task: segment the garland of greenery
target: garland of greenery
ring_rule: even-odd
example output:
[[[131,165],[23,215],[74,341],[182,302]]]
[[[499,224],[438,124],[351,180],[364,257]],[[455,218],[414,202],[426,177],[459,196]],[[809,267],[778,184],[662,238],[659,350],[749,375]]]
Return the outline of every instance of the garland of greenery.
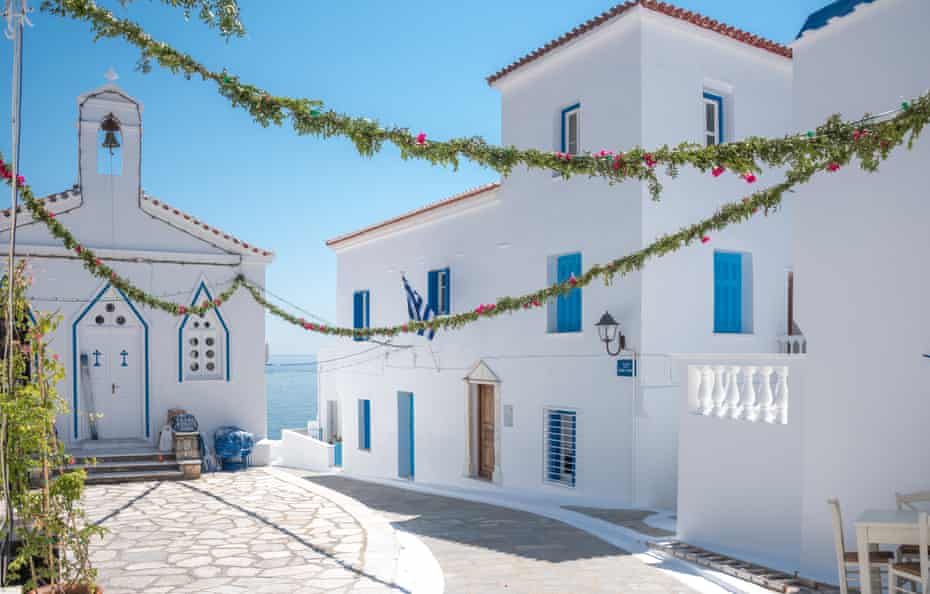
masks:
[[[823,171],[835,172],[856,157],[865,171],[874,172],[895,147],[904,144],[910,149],[924,127],[930,120],[930,92],[904,105],[891,119],[866,124],[842,122],[838,116],[831,117],[807,141],[809,148],[792,153],[791,166],[782,182],[737,201],[725,204],[711,216],[673,233],[662,236],[644,248],[606,263],[593,266],[578,277],[517,297],[502,296],[493,303],[483,304],[472,311],[435,318],[427,322],[413,321],[393,326],[361,329],[313,324],[284,310],[266,299],[263,290],[240,275],[230,286],[212,301],[186,306],[154,296],[133,285],[100,260],[92,250],[81,245],[67,229],[35,197],[21,175],[16,184],[21,186],[23,201],[35,220],[43,222],[52,234],[79,257],[91,273],[110,282],[135,301],[175,315],[202,314],[228,300],[240,287],[244,287],[267,311],[291,323],[322,334],[358,338],[395,335],[423,330],[455,329],[484,318],[540,307],[548,300],[585,286],[600,277],[609,285],[617,275],[622,276],[641,269],[647,261],[676,251],[697,241],[707,244],[711,239],[709,233],[746,220],[762,210],[767,214],[779,206],[785,193]],[[9,181],[11,176],[0,155],[0,174]]]
[[[682,166],[689,165],[703,172],[713,171],[716,176],[728,169],[752,184],[763,166],[779,167],[807,156],[811,158],[831,150],[833,128],[773,139],[754,137],[721,145],[705,146],[686,142],[672,148],[667,145],[651,151],[636,147],[624,152],[607,150],[581,155],[491,145],[479,137],[465,137],[442,141],[427,140],[426,133],[415,134],[407,128],[384,126],[371,119],[355,117],[324,109],[321,100],[274,95],[227,72],[210,70],[191,56],[153,39],[135,22],[117,17],[91,0],[45,0],[41,8],[52,14],[90,23],[96,38],[121,38],[141,50],[140,70],[149,71],[153,60],[173,73],[181,73],[188,79],[196,75],[217,85],[219,93],[228,99],[233,106],[247,110],[256,122],[266,127],[272,124],[282,126],[288,119],[298,135],[312,135],[326,138],[339,136],[351,139],[360,155],[371,156],[389,142],[399,147],[402,159],[424,159],[435,165],[457,167],[461,157],[492,169],[506,177],[517,165],[554,171],[566,178],[577,175],[606,178],[611,184],[632,178],[646,182],[654,199],[658,199],[661,191],[657,168],[661,167],[669,177],[675,177]],[[227,36],[243,32],[235,0],[161,0],[172,5],[183,5],[187,11],[200,5],[202,20],[219,27]],[[211,16],[216,11],[234,11],[235,17],[229,23]]]

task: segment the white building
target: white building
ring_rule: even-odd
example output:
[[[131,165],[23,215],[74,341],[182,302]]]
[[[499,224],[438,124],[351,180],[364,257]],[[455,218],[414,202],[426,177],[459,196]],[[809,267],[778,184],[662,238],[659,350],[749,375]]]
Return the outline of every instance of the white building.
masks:
[[[355,474],[386,478],[414,477],[417,482],[491,490],[504,488],[544,497],[616,505],[674,506],[676,501],[678,411],[672,354],[683,352],[775,352],[787,326],[786,278],[790,265],[789,216],[783,211],[716,234],[711,241],[650,263],[643,272],[619,279],[612,286],[594,285],[533,310],[438,334],[433,342],[409,334],[394,340],[395,349],[361,341],[320,352],[319,408],[326,438],[342,437],[345,468]],[[399,324],[408,318],[401,274],[424,296],[449,313],[469,311],[500,296],[527,293],[633,251],[755,188],[735,174],[716,178],[685,170],[677,180],[666,179],[662,202],[652,202],[644,184],[632,181],[612,186],[602,180],[562,179],[545,172],[518,170],[506,179],[442,201],[412,213],[330,240],[338,265],[338,323],[371,326]],[[680,142],[721,142],[752,135],[779,136],[790,126],[792,66],[789,49],[667,4],[645,0],[617,6],[488,78],[502,96],[502,144],[578,153]],[[606,310],[621,323],[630,357],[637,358],[637,377],[618,377],[618,361],[607,355],[594,325]]]
[[[67,377],[58,388],[74,409],[69,415],[58,419],[58,434],[72,446],[97,438],[100,443],[153,443],[171,408],[182,408],[195,415],[209,441],[216,426],[237,425],[263,438],[267,430],[264,373],[265,318],[263,309],[243,290],[205,316],[176,316],[130,301],[122,292],[88,273],[74,253],[68,250],[23,208],[17,218],[17,256],[28,260],[34,284],[29,293],[32,309],[63,314],[63,320],[50,343],[66,365]],[[78,184],[43,199],[45,207],[85,245],[120,275],[146,291],[183,304],[198,304],[222,292],[240,273],[260,284],[274,254],[250,245],[145,193],[141,188],[142,104],[114,85],[110,84],[78,97]],[[6,210],[0,218],[0,239],[8,246],[11,214]],[[93,424],[88,413],[103,415]]]
[[[930,367],[930,268],[925,264],[930,245],[926,164],[930,161],[930,143],[924,134],[911,151],[899,148],[875,175],[862,172],[856,164],[836,173],[817,177],[793,197],[793,254],[796,283],[796,316],[808,342],[806,357],[790,359],[752,358],[730,355],[690,361],[692,374],[703,365],[748,368],[782,367],[789,374],[790,400],[786,424],[751,423],[693,415],[694,383],[684,392],[680,450],[679,536],[686,541],[836,584],[837,572],[828,497],[841,500],[848,548],[855,549],[854,520],[865,508],[894,509],[896,492],[925,491],[930,485],[930,442],[928,438]],[[930,85],[930,37],[930,4],[924,0],[839,1],[812,15],[793,47],[794,55],[793,130],[806,131],[835,112],[853,118],[898,107],[903,100],[925,93]]]

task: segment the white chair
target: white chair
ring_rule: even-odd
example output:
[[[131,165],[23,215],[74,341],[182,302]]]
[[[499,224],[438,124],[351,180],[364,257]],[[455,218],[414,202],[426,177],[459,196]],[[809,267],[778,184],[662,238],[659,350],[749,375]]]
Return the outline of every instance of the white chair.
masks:
[[[927,594],[930,589],[930,555],[930,536],[930,524],[927,512],[921,510],[918,515],[919,539],[918,557],[920,561],[893,561],[888,564],[889,582],[889,594],[897,592],[913,592],[913,585],[920,585],[920,593]],[[911,588],[907,590],[900,587],[900,580],[905,580]]]
[[[839,576],[840,594],[849,594],[849,579],[851,573],[859,574],[858,553],[855,551],[846,551],[845,544],[842,517],[839,501],[835,499],[830,499],[826,502],[831,506],[834,534],[835,546]],[[869,562],[875,576],[883,568],[887,568],[889,563],[894,560],[894,553],[887,551],[869,551]]]
[[[897,509],[902,510],[921,511],[922,507],[925,511],[928,506],[919,506],[920,503],[930,504],[930,491],[922,491],[918,492],[905,494],[895,493]],[[902,545],[897,548],[898,560],[903,561],[917,561],[919,557],[919,549],[917,545]]]

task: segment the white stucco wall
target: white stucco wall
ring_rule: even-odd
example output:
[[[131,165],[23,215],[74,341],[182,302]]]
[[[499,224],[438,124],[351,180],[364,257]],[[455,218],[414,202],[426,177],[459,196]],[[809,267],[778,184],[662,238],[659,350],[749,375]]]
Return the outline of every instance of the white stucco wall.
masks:
[[[102,95],[87,100],[79,114],[81,206],[56,216],[84,246],[94,249],[106,265],[143,290],[179,303],[189,303],[202,281],[215,297],[240,274],[263,285],[266,261],[227,252],[140,210],[140,175],[141,105],[106,89]],[[135,307],[148,326],[148,433],[154,443],[170,408],[182,408],[195,415],[209,444],[214,430],[220,425],[237,425],[253,433],[258,440],[266,435],[266,406],[264,373],[265,311],[244,291],[239,291],[219,307],[229,331],[229,351],[226,356],[230,379],[179,381],[179,330],[182,318],[135,303]],[[81,313],[106,284],[93,275],[40,224],[31,223],[18,228],[16,253],[26,260],[34,283],[28,294],[33,308],[44,313],[56,312],[63,317],[50,345],[64,363],[67,374],[58,391],[70,405],[74,400],[73,327]],[[97,129],[101,117],[112,112],[121,120],[123,165],[121,176],[96,174]],[[73,420],[71,414],[58,420],[59,435],[68,442],[74,441]],[[9,239],[8,220],[0,235],[5,247]],[[144,399],[145,387],[143,375],[141,390]],[[127,419],[125,423],[138,423],[138,419]],[[77,437],[86,439],[86,430]]]
[[[925,489],[930,470],[926,425],[930,412],[926,390],[930,371],[930,317],[925,301],[930,291],[930,273],[923,261],[930,248],[925,172],[930,146],[921,138],[912,151],[898,149],[876,175],[863,173],[855,163],[837,173],[820,175],[791,197],[792,252],[795,277],[795,316],[807,340],[807,355],[792,367],[790,420],[786,426],[733,423],[687,414],[681,419],[679,529],[684,540],[828,583],[837,583],[833,534],[827,498],[839,497],[843,508],[847,546],[854,549],[855,517],[866,508],[894,508],[894,493]],[[804,36],[794,45],[793,130],[809,130],[836,112],[849,119],[899,106],[902,100],[926,92],[930,69],[923,58],[930,52],[926,30],[930,22],[930,4],[920,0],[879,0]],[[722,362],[739,361],[739,355],[723,356]],[[800,384],[795,369],[803,370]]]
[[[555,499],[674,508],[677,488],[677,394],[667,354],[688,348],[712,351],[712,250],[693,248],[658,273],[633,274],[606,287],[597,282],[584,290],[582,333],[548,334],[545,309],[518,313],[439,335],[428,348],[422,338],[403,336],[394,343],[417,345],[415,350],[367,354],[326,364],[325,360],[372,347],[369,343],[345,344],[321,354],[320,411],[325,417],[326,399],[340,399],[347,471],[381,477],[398,476],[397,391],[413,392],[416,412],[416,481],[493,489],[504,487]],[[554,178],[548,173],[519,169],[505,179],[494,200],[483,200],[480,207],[415,225],[404,223],[405,230],[338,247],[338,322],[352,325],[352,292],[370,289],[372,325],[400,323],[407,318],[401,273],[426,297],[426,271],[451,266],[453,312],[468,311],[501,295],[519,295],[547,285],[547,256],[581,251],[584,269],[636,250],[656,236],[712,212],[720,202],[740,197],[746,182],[713,180],[668,181],[663,203],[653,205],[638,182],[611,186],[599,180]],[[716,35],[662,18],[644,20],[639,8],[495,82],[502,95],[503,144],[557,150],[560,110],[581,102],[581,150],[593,151],[698,138],[702,115],[701,87],[705,78],[728,78],[734,88],[765,87],[744,94],[746,102],[763,101],[740,112],[743,133],[764,133],[788,122],[790,75],[788,61],[732,41],[704,39]],[[502,404],[514,407],[514,427],[501,427],[499,485],[466,479],[466,372],[481,359],[499,376]],[[787,219],[774,217],[764,221],[764,233],[733,235],[744,246],[777,254],[756,264],[762,282],[757,293],[760,322],[755,336],[736,341],[746,351],[775,350],[775,338],[785,321],[776,319],[783,293],[771,290],[770,280],[783,276],[787,253]],[[578,410],[578,475],[575,489],[548,485],[543,479],[543,411],[548,405]],[[643,352],[641,391],[633,379],[616,377],[616,361],[606,355],[593,326],[606,309],[622,324],[629,348]],[[357,399],[372,399],[372,450],[358,450]],[[656,108],[664,101],[683,112],[674,118]],[[692,273],[705,258],[708,269]],[[681,295],[702,295],[682,303]],[[645,53],[666,55],[663,62]]]
[[[807,403],[804,442],[802,538],[802,572],[813,577],[836,580],[827,497],[838,497],[842,503],[847,532],[851,536],[855,517],[865,508],[894,506],[894,493],[926,489],[930,466],[926,421],[930,418],[930,360],[921,356],[930,352],[930,269],[925,265],[930,243],[926,166],[930,159],[930,144],[924,135],[911,152],[900,148],[875,176],[852,167],[819,178],[797,192],[794,215],[798,319],[808,339],[809,367],[805,398]],[[802,39],[796,46],[795,126],[804,131],[836,111],[849,118],[884,111],[927,91],[930,69],[925,57],[930,54],[930,4],[922,0],[881,0]]]

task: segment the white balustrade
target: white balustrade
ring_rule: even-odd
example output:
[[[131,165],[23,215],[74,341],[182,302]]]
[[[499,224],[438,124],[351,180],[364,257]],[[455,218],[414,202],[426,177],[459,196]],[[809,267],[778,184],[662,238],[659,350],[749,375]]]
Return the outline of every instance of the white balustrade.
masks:
[[[714,405],[714,414],[719,417],[724,417],[727,413],[726,393],[724,387],[724,379],[725,367],[721,365],[713,367],[714,377],[713,399]]]
[[[788,365],[724,364],[713,364],[689,365],[689,373],[693,380],[689,384],[689,401],[693,412],[697,414],[750,422],[761,422],[777,424],[786,424],[788,420],[789,392],[789,369]]]
[[[791,335],[782,335],[777,338],[779,352],[787,354],[807,354],[807,346],[806,337],[802,334],[793,334]]]

